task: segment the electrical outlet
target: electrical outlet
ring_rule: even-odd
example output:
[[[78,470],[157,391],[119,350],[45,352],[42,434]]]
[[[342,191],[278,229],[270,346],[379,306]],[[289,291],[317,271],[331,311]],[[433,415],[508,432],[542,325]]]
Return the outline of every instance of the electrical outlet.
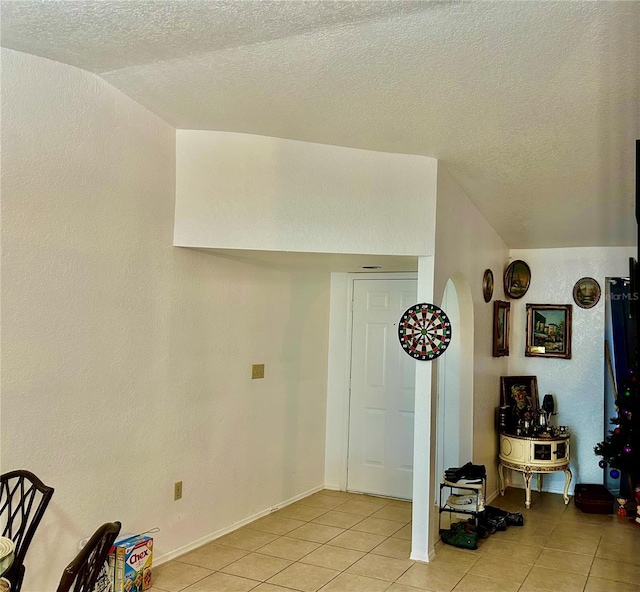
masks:
[[[182,498],[183,488],[182,480],[177,482],[175,482],[174,487],[174,501],[176,501]]]
[[[252,365],[252,374],[251,378],[254,379],[260,379],[264,378],[265,365],[263,364],[254,364],[256,365]]]

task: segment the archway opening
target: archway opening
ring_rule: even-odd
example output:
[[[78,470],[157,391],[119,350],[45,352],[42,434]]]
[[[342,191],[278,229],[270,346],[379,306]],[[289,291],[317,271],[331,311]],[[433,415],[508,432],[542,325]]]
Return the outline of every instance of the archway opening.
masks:
[[[460,273],[456,273],[446,283],[442,299],[442,308],[450,318],[452,325],[452,341],[445,354],[438,359],[437,371],[436,477],[434,481],[437,488],[444,472],[448,467],[458,467],[473,460],[473,339],[474,332],[473,303],[467,279]]]

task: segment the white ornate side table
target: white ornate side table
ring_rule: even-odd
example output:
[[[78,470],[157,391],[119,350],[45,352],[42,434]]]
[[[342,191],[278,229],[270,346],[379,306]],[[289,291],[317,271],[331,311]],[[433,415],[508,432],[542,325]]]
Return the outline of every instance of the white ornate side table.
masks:
[[[542,487],[542,478],[545,473],[564,471],[565,475],[564,500],[565,504],[569,503],[568,492],[572,476],[569,466],[570,462],[570,434],[551,437],[530,437],[511,435],[500,433],[499,462],[498,467],[500,495],[504,495],[504,468],[515,470],[523,473],[526,487],[525,507],[529,509],[531,505],[531,482],[533,474],[537,474],[538,492]]]

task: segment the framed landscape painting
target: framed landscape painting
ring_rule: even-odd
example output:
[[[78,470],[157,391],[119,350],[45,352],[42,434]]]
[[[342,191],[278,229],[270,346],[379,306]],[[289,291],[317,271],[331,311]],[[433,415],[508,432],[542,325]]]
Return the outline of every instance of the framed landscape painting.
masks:
[[[526,346],[525,355],[552,358],[571,359],[571,337],[572,305],[526,304],[527,313]]]

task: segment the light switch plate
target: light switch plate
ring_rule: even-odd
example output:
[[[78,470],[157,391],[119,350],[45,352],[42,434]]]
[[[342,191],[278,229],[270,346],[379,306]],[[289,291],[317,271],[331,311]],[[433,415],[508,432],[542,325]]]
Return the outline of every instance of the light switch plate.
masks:
[[[253,365],[252,366],[252,379],[260,379],[264,378],[265,365],[263,364],[255,364]]]

